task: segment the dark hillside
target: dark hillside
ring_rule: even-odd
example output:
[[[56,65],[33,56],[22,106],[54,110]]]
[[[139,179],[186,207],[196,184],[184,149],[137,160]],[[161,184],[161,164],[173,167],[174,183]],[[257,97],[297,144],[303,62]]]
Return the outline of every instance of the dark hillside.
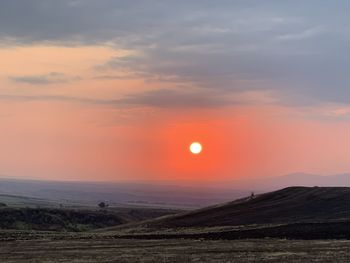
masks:
[[[150,221],[144,226],[151,227],[162,227],[166,228],[187,227],[202,227],[225,226],[256,224],[271,224],[305,222],[312,222],[337,221],[350,220],[350,187],[289,187],[284,189],[259,195],[252,198],[247,198],[220,205],[197,210]]]
[[[5,208],[0,208],[0,229],[34,230],[63,231],[82,231],[118,225],[126,223],[135,222],[147,219],[158,217],[165,214],[173,213],[175,211],[156,209],[129,209],[125,208],[117,210],[84,210],[41,208]]]

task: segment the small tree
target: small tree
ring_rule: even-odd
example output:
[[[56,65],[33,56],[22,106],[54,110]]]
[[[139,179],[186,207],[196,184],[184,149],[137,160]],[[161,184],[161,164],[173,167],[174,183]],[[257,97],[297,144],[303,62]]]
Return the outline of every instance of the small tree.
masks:
[[[97,205],[102,209],[103,209],[107,207],[106,203],[105,202],[101,202]]]

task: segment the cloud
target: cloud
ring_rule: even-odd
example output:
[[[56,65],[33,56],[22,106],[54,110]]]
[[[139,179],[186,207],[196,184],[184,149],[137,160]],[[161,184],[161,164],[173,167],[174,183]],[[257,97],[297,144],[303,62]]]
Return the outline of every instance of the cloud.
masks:
[[[191,84],[204,93],[224,93],[228,96],[244,91],[267,90],[283,95],[286,104],[311,103],[316,101],[350,103],[350,78],[347,70],[350,66],[350,55],[348,51],[348,43],[350,39],[348,11],[350,7],[350,1],[341,0],[335,5],[325,1],[311,0],[301,6],[290,0],[283,1],[273,0],[262,1],[254,0],[249,2],[242,0],[234,1],[224,0],[160,1],[156,0],[144,1],[110,0],[101,1],[87,0],[83,1],[75,0],[5,0],[0,2],[0,43],[15,45],[49,44],[54,45],[108,45],[136,51],[133,56],[121,58],[112,58],[102,65],[109,73],[99,72],[100,76],[108,78],[119,78],[121,70],[130,76],[152,80]],[[45,84],[52,83],[52,77],[42,76],[14,76],[13,81],[37,84]],[[150,94],[140,94],[145,103],[151,101]],[[129,97],[129,103],[136,102],[136,98]],[[194,105],[201,105],[194,98]],[[161,94],[151,94],[160,98]],[[327,19],[335,16],[338,19]]]
[[[292,33],[284,34],[277,36],[276,39],[280,41],[288,41],[299,40],[303,40],[309,38],[311,38],[323,33],[325,30],[322,28],[318,27],[314,27],[314,28],[305,29],[304,31]]]
[[[51,72],[51,73],[40,75],[19,76],[14,76],[8,77],[13,81],[19,83],[23,83],[33,85],[44,85],[60,83],[64,83],[71,82],[71,81],[79,79],[79,77],[70,77],[63,73]]]
[[[235,104],[235,102],[224,97],[216,94],[205,93],[203,92],[198,93],[190,92],[186,92],[175,90],[161,89],[159,90],[149,91],[133,95],[129,95],[120,100],[119,99],[119,103],[126,105],[133,106],[141,105],[162,108],[213,108],[222,107]]]
[[[270,0],[262,2],[254,0],[248,6],[245,1],[237,1],[219,0],[214,3],[210,0],[174,1],[167,1],[150,0],[146,2],[142,1],[112,0],[99,1],[89,0],[82,1],[72,0],[28,0],[24,2],[20,0],[3,0],[0,4],[0,39],[22,44],[43,43],[59,43],[67,45],[106,43],[120,45],[130,48],[145,48],[155,46],[184,47],[194,45],[221,45],[234,48],[237,43],[243,46],[248,42],[252,43],[256,40],[262,40],[281,34],[295,33],[295,29],[304,32],[308,25],[303,24],[304,16],[311,21],[307,24],[321,23],[323,18],[319,11],[324,12],[325,7],[314,0],[304,6],[305,12],[301,12],[292,0],[281,3],[275,0]],[[311,16],[306,11],[310,8],[314,8],[314,4],[318,4]],[[349,6],[346,1],[341,1],[339,7]],[[326,11],[332,12],[332,8],[327,8]]]
[[[7,118],[13,116],[10,114],[0,114],[0,118]]]
[[[23,102],[42,101],[55,101],[70,102],[74,102],[92,104],[108,105],[112,105],[116,104],[117,100],[108,100],[96,99],[77,97],[68,96],[56,95],[0,95],[0,100],[7,101],[19,101]]]
[[[9,101],[21,101],[25,102],[38,101],[51,101],[76,102],[86,104],[105,105],[117,108],[153,107],[158,108],[215,108],[235,105],[237,103],[233,100],[218,94],[202,93],[204,92],[197,93],[174,90],[160,89],[131,95],[127,95],[121,98],[108,100],[106,99],[98,99],[55,95],[0,95],[0,100]]]

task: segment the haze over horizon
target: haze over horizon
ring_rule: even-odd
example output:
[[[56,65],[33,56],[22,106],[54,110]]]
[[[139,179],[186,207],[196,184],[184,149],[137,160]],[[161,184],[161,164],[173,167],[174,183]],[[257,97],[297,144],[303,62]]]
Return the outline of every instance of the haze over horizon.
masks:
[[[303,1],[251,0],[185,1],[61,0],[3,0],[0,6],[0,173],[10,178],[21,178],[49,180],[112,181],[169,181],[218,182],[269,178],[298,171],[322,175],[350,173],[350,109],[349,76],[350,56],[346,46],[350,39],[348,11],[350,2],[341,0],[335,4],[319,0]],[[202,144],[202,151],[194,155],[188,148],[193,141]]]

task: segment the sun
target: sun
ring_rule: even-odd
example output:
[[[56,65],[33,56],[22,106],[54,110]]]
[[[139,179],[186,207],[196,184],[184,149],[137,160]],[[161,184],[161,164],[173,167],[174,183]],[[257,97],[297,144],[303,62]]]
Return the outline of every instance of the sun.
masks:
[[[189,148],[191,153],[195,154],[199,154],[202,150],[202,145],[198,142],[195,142],[191,143],[191,144]]]

